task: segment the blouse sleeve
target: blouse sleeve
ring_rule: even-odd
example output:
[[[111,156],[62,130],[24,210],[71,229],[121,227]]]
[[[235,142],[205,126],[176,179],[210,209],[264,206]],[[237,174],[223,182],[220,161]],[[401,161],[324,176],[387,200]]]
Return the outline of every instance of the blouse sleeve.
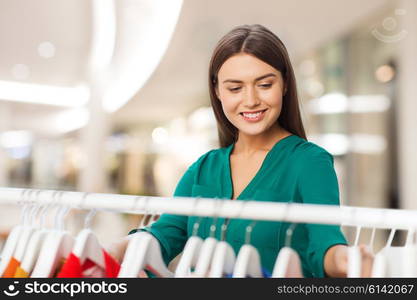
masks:
[[[160,243],[163,258],[165,263],[168,265],[170,261],[178,255],[184,248],[187,238],[187,227],[188,217],[183,215],[165,214],[160,215],[160,218],[149,227],[142,228],[141,231],[145,231],[150,233],[157,238]],[[173,196],[176,197],[190,197],[192,194],[192,186],[193,186],[196,163],[195,163],[189,167],[178,183]],[[138,230],[132,230],[130,233],[136,232]]]
[[[337,177],[333,165],[333,158],[326,150],[321,150],[305,160],[298,182],[298,189],[303,203],[313,204],[334,205],[339,205],[339,191]],[[309,243],[307,247],[307,254],[306,261],[309,263],[311,271],[314,277],[322,277],[326,276],[324,269],[324,255],[329,248],[337,244],[347,244],[346,240],[338,225],[310,224],[306,224],[308,235]]]

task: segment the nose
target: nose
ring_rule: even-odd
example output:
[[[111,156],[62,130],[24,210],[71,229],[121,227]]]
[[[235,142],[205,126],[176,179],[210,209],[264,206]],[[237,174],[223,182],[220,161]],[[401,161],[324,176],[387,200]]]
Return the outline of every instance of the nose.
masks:
[[[246,89],[246,92],[244,96],[244,105],[249,108],[255,107],[259,105],[260,104],[260,100],[259,99],[256,90],[252,87],[250,87]]]

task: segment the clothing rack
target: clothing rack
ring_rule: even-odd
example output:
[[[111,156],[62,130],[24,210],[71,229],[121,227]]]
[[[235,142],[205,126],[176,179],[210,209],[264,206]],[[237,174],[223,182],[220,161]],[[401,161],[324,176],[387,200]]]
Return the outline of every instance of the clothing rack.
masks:
[[[408,230],[417,228],[417,210],[387,209],[344,206],[286,203],[263,201],[254,201],[207,198],[137,196],[116,194],[94,193],[33,189],[9,188],[0,188],[0,204],[19,204],[28,203],[55,204],[72,208],[88,210],[92,209],[122,213],[136,214],[151,213],[167,213],[185,215],[220,217],[276,221],[283,221],[293,223],[304,223],[331,224],[347,226],[358,226],[371,228]]]

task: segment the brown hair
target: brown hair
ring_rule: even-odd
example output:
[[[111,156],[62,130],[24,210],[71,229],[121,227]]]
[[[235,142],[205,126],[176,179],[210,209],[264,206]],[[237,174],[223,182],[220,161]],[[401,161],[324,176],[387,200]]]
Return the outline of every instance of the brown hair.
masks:
[[[224,62],[233,55],[240,53],[245,53],[250,54],[270,65],[280,72],[282,75],[286,92],[284,93],[281,113],[277,121],[279,125],[291,133],[305,139],[306,137],[300,113],[298,97],[296,87],[296,81],[287,50],[281,40],[269,30],[260,24],[238,26],[225,35],[218,43],[213,52],[209,68],[209,92],[211,102],[217,122],[220,147],[226,147],[235,142],[238,136],[238,130],[227,118],[224,113],[222,107],[215,90],[218,83],[217,76],[220,69]]]

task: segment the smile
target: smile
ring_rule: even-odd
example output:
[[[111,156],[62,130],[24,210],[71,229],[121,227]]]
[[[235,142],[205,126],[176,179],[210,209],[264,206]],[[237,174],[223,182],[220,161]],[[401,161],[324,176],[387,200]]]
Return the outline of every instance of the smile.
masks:
[[[264,116],[267,109],[263,110],[254,112],[243,112],[239,114],[243,117],[243,119],[249,122],[257,122],[263,119]]]

